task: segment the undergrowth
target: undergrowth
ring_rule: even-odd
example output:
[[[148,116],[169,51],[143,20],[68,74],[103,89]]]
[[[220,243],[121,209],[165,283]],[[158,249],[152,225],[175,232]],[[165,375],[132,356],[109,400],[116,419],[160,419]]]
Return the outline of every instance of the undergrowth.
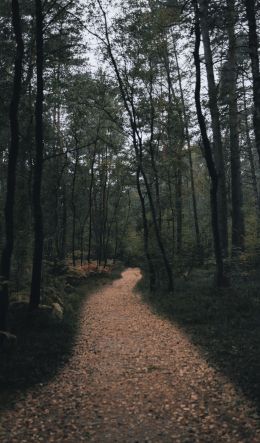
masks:
[[[70,269],[64,274],[52,278],[52,284],[45,296],[44,302],[57,302],[57,297],[64,307],[64,317],[62,322],[53,322],[39,319],[35,320],[28,316],[27,310],[18,310],[10,319],[10,329],[17,337],[17,345],[15,349],[9,352],[1,352],[0,357],[1,361],[0,370],[0,408],[6,407],[18,391],[23,392],[37,383],[45,383],[57,373],[68,361],[72,353],[79,326],[79,318],[82,304],[88,296],[102,286],[121,276],[122,266],[117,266],[98,273],[94,271],[84,277],[84,269]],[[21,301],[21,294],[18,294],[17,299]]]

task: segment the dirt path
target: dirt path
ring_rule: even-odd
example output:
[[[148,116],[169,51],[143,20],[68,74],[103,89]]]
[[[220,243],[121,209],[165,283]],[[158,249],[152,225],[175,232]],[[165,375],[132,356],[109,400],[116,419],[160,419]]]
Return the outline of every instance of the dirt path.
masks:
[[[82,326],[73,358],[63,371],[49,384],[35,388],[28,393],[24,399],[18,401],[14,410],[5,412],[0,419],[0,443],[62,442],[135,443],[179,442],[184,443],[206,442],[260,443],[260,434],[257,430],[257,415],[240,393],[236,392],[231,383],[209,366],[180,329],[151,313],[148,307],[141,303],[139,295],[134,293],[133,289],[140,276],[138,269],[129,269],[123,273],[123,277],[95,294],[88,300],[82,313]]]

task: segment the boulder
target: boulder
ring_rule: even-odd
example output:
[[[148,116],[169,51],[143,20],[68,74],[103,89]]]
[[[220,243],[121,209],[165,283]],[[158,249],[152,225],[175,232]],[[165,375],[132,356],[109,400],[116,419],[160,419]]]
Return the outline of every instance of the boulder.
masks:
[[[52,306],[52,316],[54,320],[62,321],[63,319],[64,312],[63,311],[63,307],[58,303],[53,303]]]
[[[31,318],[35,324],[39,326],[40,327],[48,327],[48,324],[58,323],[62,321],[63,319],[63,310],[62,306],[57,303],[53,303],[50,307],[50,305],[40,305],[38,309],[30,313]]]

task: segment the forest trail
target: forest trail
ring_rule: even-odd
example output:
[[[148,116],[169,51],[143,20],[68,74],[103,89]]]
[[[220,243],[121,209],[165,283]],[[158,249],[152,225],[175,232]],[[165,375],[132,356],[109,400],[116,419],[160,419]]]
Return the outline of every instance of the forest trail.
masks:
[[[230,382],[207,364],[199,352],[178,327],[152,313],[133,289],[140,277],[140,271],[136,269],[128,269],[123,273],[122,278],[102,288],[87,300],[82,311],[81,322],[81,329],[74,352],[69,364],[48,384],[31,389],[24,398],[18,400],[13,410],[6,411],[2,414],[0,422],[0,443],[62,442],[135,443],[161,442],[200,443],[241,442],[260,443],[260,436],[256,413],[241,393],[237,392]]]

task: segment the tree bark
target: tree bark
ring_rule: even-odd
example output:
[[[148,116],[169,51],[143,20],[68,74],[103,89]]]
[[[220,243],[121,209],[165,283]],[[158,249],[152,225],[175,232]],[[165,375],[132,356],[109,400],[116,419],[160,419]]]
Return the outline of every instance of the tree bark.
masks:
[[[173,199],[173,195],[171,183],[171,177],[169,171],[167,173],[167,182],[169,193],[170,212],[171,214],[171,224],[172,228],[171,231],[172,235],[171,242],[171,261],[174,262],[175,254],[175,216]]]
[[[72,186],[71,202],[72,212],[72,261],[74,268],[76,265],[75,247],[76,235],[76,213],[75,192],[75,188],[77,175],[77,171],[79,158],[79,152],[77,148],[76,152],[75,163],[73,175]],[[75,137],[76,147],[78,146],[78,142],[77,137]]]
[[[89,193],[89,223],[88,242],[88,253],[87,260],[89,264],[90,262],[91,253],[92,233],[92,198],[94,179],[94,169],[96,154],[96,146],[97,142],[96,142],[94,147],[93,158],[92,156],[91,167],[91,177]]]
[[[62,229],[61,238],[60,259],[63,260],[66,258],[67,240],[67,192],[66,185],[64,182],[62,190],[63,197],[62,198]]]
[[[155,184],[155,195],[157,211],[158,226],[161,233],[162,227],[162,212],[161,208],[160,189],[159,177],[156,163],[155,152],[155,145],[154,147],[155,142],[154,138],[155,120],[154,96],[154,89],[152,68],[152,62],[150,59],[149,63],[150,67],[149,84],[149,90],[150,112],[150,126],[149,149],[151,161],[151,164],[154,176]]]
[[[254,156],[253,151],[253,146],[252,141],[250,135],[249,120],[247,104],[246,96],[246,92],[244,76],[243,74],[242,77],[243,94],[244,118],[245,127],[246,143],[246,148],[248,155],[251,172],[253,193],[255,202],[256,215],[257,221],[257,237],[260,238],[260,197],[258,187],[256,172],[256,168]]]
[[[19,2],[18,0],[12,0],[12,23],[15,36],[16,46],[16,50],[13,85],[12,97],[9,110],[10,132],[10,138],[11,136],[8,158],[7,183],[7,189],[5,205],[5,241],[1,257],[0,274],[0,330],[7,330],[7,317],[9,298],[9,283],[11,267],[11,263],[14,241],[14,212],[16,185],[16,178],[17,162],[20,144],[19,135],[19,109],[22,87],[22,72],[23,66],[24,46],[22,32]]]
[[[209,30],[208,4],[208,0],[199,0],[199,7],[201,34],[203,41],[207,76],[209,100],[209,105],[212,123],[214,155],[218,177],[218,207],[219,215],[218,215],[221,246],[222,251],[225,256],[228,252],[228,236],[227,213],[226,182],[225,166],[224,162],[222,141],[221,136],[220,118],[217,97],[217,87],[216,87],[212,53]]]
[[[254,123],[255,141],[260,163],[260,70],[259,66],[258,39],[257,27],[256,16],[256,4],[255,0],[245,0],[246,11],[249,30],[249,52],[251,60],[251,64],[253,83],[254,114]]]
[[[145,201],[142,193],[140,179],[140,175],[141,171],[139,166],[137,169],[136,175],[136,179],[137,189],[141,205],[142,216],[143,222],[143,229],[144,237],[143,235],[144,243],[144,249],[148,267],[149,271],[149,279],[150,289],[152,292],[155,288],[156,284],[155,274],[155,270],[149,250],[149,231],[147,218],[146,213]]]
[[[201,101],[201,77],[200,54],[201,33],[200,24],[200,18],[198,4],[198,0],[193,0],[193,3],[195,11],[195,43],[194,58],[196,70],[196,79],[195,100],[197,113],[204,149],[204,153],[207,166],[211,181],[211,217],[214,246],[217,270],[217,285],[221,287],[226,284],[225,278],[221,246],[220,227],[218,220],[219,215],[218,204],[218,192],[219,176],[214,162],[210,143],[207,132],[205,118],[202,112]]]
[[[36,59],[37,81],[37,92],[35,108],[35,132],[36,152],[34,169],[33,192],[33,204],[34,226],[34,244],[33,263],[31,287],[30,302],[30,308],[33,310],[38,308],[40,302],[42,270],[43,248],[43,220],[41,200],[42,177],[43,167],[43,153],[44,149],[43,126],[43,108],[44,92],[43,69],[44,54],[43,41],[43,21],[42,0],[35,0],[36,24]]]
[[[229,103],[229,118],[230,140],[231,166],[231,178],[232,200],[232,254],[236,254],[244,250],[244,237],[245,233],[243,209],[243,201],[241,177],[240,146],[239,141],[238,114],[237,91],[237,54],[235,31],[235,0],[227,0],[227,26],[229,45],[229,55],[228,59],[229,67],[229,89],[228,87],[229,95],[228,99]]]
[[[175,182],[175,200],[176,222],[176,250],[178,255],[181,255],[182,251],[182,244],[183,222],[183,213],[182,192],[182,172],[180,167],[179,166],[176,173]],[[179,158],[178,161],[180,161]]]
[[[168,49],[166,45],[166,49],[164,55],[164,62],[167,76],[168,90],[168,122],[167,126],[169,145],[174,149],[173,123],[173,110],[176,109],[179,117],[181,136],[181,141],[178,146],[175,152],[176,160],[177,165],[181,162],[182,152],[184,145],[185,140],[184,129],[184,116],[181,108],[179,105],[177,97],[175,95],[171,76],[169,58]],[[182,192],[182,171],[179,164],[175,176],[175,202],[176,224],[176,240],[176,251],[179,256],[182,252],[183,228],[183,215]],[[175,103],[172,102],[174,98]],[[173,222],[174,226],[175,224],[174,220]],[[175,108],[172,106],[175,105]]]
[[[182,108],[183,113],[184,123],[185,136],[188,148],[188,154],[190,174],[191,184],[192,198],[194,221],[194,225],[195,229],[197,250],[198,255],[202,254],[201,238],[199,225],[197,205],[197,199],[194,178],[193,164],[189,128],[189,119],[187,113],[182,84],[182,80],[181,75],[178,58],[177,51],[174,45],[174,52],[177,70],[179,87],[180,91]]]

